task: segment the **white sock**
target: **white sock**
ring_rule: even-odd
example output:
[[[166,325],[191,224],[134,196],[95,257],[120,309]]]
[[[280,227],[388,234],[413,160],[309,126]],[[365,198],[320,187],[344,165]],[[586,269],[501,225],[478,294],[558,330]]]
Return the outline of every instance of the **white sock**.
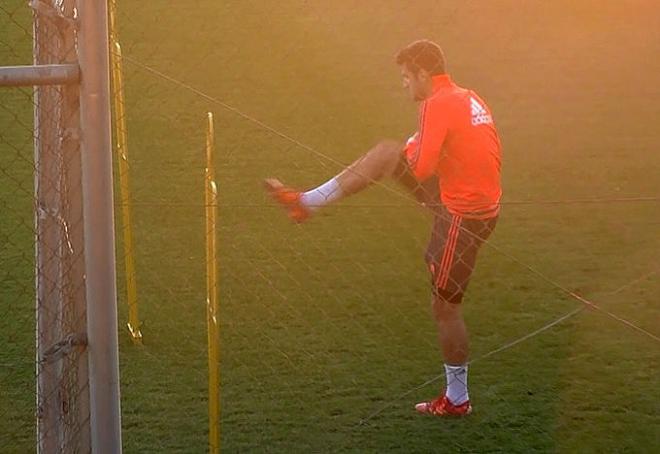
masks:
[[[302,194],[301,203],[307,208],[313,211],[321,207],[334,201],[342,196],[342,191],[336,177],[313,189]]]
[[[445,364],[446,378],[447,384],[446,391],[446,395],[452,404],[456,405],[460,405],[469,400],[467,385],[468,371],[468,365],[460,365],[456,366]]]

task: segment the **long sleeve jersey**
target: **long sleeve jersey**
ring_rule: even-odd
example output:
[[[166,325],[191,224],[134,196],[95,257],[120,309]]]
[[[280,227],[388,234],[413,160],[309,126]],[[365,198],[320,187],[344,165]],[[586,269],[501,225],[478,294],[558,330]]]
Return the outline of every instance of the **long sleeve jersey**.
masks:
[[[414,177],[421,182],[436,174],[439,181],[441,201],[450,213],[469,218],[485,219],[498,215],[501,193],[500,172],[501,164],[501,146],[490,109],[475,92],[456,85],[447,74],[433,77],[433,94],[420,105],[419,130],[408,142],[405,152]]]

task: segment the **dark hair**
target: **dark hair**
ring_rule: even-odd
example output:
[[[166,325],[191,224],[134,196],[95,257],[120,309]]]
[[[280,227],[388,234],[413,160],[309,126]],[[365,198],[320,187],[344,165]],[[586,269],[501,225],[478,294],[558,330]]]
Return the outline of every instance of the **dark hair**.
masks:
[[[398,52],[396,56],[396,63],[399,65],[406,65],[410,71],[416,74],[421,69],[428,71],[432,76],[435,75],[445,74],[445,59],[442,49],[435,43],[429,40],[419,40],[410,44],[406,47]]]

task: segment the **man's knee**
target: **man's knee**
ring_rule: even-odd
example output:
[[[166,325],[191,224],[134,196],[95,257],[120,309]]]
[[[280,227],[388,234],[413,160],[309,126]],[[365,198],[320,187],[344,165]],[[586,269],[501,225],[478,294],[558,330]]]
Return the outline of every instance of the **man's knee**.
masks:
[[[389,152],[393,152],[400,153],[403,148],[403,144],[398,141],[390,139],[383,139],[377,144],[376,148],[389,151]]]
[[[394,158],[398,159],[401,155],[403,149],[403,145],[399,142],[394,140],[386,139],[381,141],[377,144],[375,148],[380,156],[387,160],[393,160]]]
[[[437,321],[449,321],[462,318],[462,310],[461,305],[452,302],[440,295],[434,295],[432,302],[432,307],[434,316]]]
[[[402,143],[392,140],[381,140],[374,148],[371,153],[379,168],[382,169],[383,174],[388,175],[393,172],[401,158],[403,147]]]

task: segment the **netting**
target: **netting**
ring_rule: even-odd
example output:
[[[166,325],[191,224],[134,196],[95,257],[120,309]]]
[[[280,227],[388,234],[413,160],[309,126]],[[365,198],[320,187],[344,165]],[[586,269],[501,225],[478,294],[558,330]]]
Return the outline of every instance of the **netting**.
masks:
[[[60,85],[35,88],[1,88],[2,126],[0,134],[0,208],[2,212],[2,297],[3,309],[2,330],[4,342],[1,377],[3,397],[0,408],[2,444],[11,450],[20,450],[36,445],[41,452],[85,452],[89,449],[87,369],[87,359],[80,347],[86,343],[85,326],[84,265],[82,235],[81,165],[78,131],[78,90],[76,86]],[[2,65],[57,64],[76,63],[73,27],[74,10],[72,1],[31,2],[32,9],[24,2],[10,2],[0,8],[1,28],[9,33],[3,37],[1,59]]]
[[[222,370],[222,444],[228,450],[318,451],[323,450],[434,450],[441,444],[453,450],[545,450],[643,443],[653,431],[637,427],[631,441],[612,428],[611,393],[628,380],[613,333],[638,346],[644,386],[649,395],[653,339],[639,338],[620,323],[582,312],[581,294],[612,310],[628,298],[627,292],[607,293],[657,268],[652,228],[658,185],[633,175],[648,175],[649,151],[658,139],[655,133],[638,135],[633,116],[621,119],[629,132],[619,137],[608,133],[610,107],[601,99],[624,94],[623,75],[604,74],[602,89],[587,88],[595,69],[618,55],[600,35],[621,11],[613,7],[591,20],[583,7],[503,4],[394,5],[335,2],[328,4],[291,1],[272,6],[244,3],[151,6],[118,4],[119,39],[124,53],[132,179],[135,186],[136,256],[140,309],[145,311],[145,352],[134,352],[125,340],[123,369],[126,377],[155,366],[161,373],[139,373],[141,381],[122,388],[135,425],[143,416],[142,390],[166,390],[181,411],[158,423],[177,436],[156,438],[148,425],[125,431],[128,446],[176,447],[205,442],[205,406],[182,388],[196,388],[200,399],[206,382],[203,331],[203,249],[200,181],[203,163],[203,113],[209,109],[217,114],[218,178],[221,204],[219,237]],[[410,40],[430,36],[444,45],[451,74],[489,100],[504,141],[504,205],[500,223],[480,254],[464,307],[471,338],[471,394],[476,406],[472,420],[445,423],[417,419],[412,404],[436,395],[444,380],[429,303],[428,272],[423,260],[433,218],[399,185],[379,185],[351,199],[323,209],[304,225],[293,225],[262,189],[262,179],[274,176],[297,188],[309,189],[331,178],[385,136],[402,140],[416,130],[417,112],[401,90],[393,55]],[[597,376],[602,390],[578,408],[598,407],[591,430],[573,422],[587,377]],[[627,97],[625,109],[639,119],[651,113],[647,97],[657,96],[648,79],[626,70],[646,96]],[[654,34],[619,24],[613,34],[634,37],[643,53],[651,48]],[[637,305],[647,314],[655,283],[652,277],[635,283]],[[651,423],[653,398],[628,396],[636,417]],[[623,307],[619,314],[653,332],[645,321]],[[626,18],[643,28],[644,14],[628,11]],[[606,370],[590,365],[608,357],[617,365]],[[634,145],[634,159],[622,157]],[[524,64],[529,75],[514,69]],[[597,47],[601,61],[590,55]]]
[[[327,452],[542,451],[645,450],[657,439],[657,348],[658,236],[658,133],[653,125],[660,98],[655,82],[659,37],[650,20],[658,10],[652,3],[593,5],[582,2],[431,2],[283,1],[269,6],[261,2],[117,2],[116,37],[122,46],[131,197],[116,196],[117,210],[131,204],[136,292],[143,346],[135,346],[126,331],[120,337],[123,434],[125,451],[202,451],[208,448],[204,156],[206,111],[216,117],[216,178],[219,190],[219,246],[221,362],[221,444],[224,451]],[[393,55],[409,42],[425,36],[443,45],[452,77],[487,99],[503,141],[503,205],[497,227],[482,247],[463,305],[470,336],[470,395],[475,411],[469,418],[442,420],[415,415],[414,403],[437,396],[445,381],[430,303],[429,273],[424,258],[434,217],[403,187],[385,179],[357,196],[320,209],[308,222],[296,226],[263,190],[263,178],[278,177],[294,188],[310,189],[334,176],[384,137],[405,141],[417,128],[417,109],[402,90]],[[121,327],[129,320],[122,221],[118,216],[118,274]],[[28,434],[17,446],[30,446]],[[19,364],[11,352],[7,362]]]

